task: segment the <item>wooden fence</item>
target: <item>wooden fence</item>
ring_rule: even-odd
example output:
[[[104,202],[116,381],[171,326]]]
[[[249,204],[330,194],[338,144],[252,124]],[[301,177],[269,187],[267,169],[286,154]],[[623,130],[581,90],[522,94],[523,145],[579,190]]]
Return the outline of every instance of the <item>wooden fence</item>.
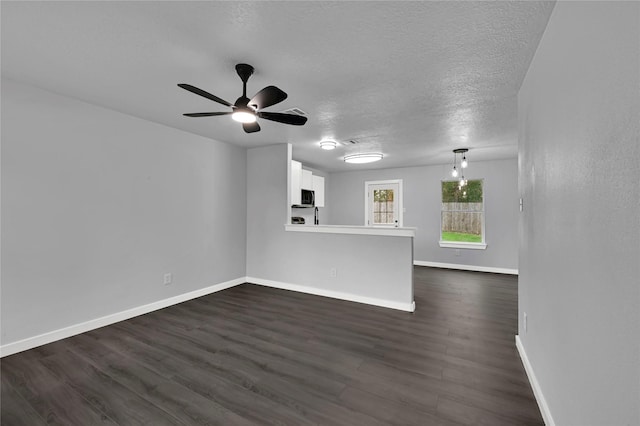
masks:
[[[482,227],[483,203],[442,203],[442,231],[447,232],[457,232],[477,235],[481,235],[482,231]]]

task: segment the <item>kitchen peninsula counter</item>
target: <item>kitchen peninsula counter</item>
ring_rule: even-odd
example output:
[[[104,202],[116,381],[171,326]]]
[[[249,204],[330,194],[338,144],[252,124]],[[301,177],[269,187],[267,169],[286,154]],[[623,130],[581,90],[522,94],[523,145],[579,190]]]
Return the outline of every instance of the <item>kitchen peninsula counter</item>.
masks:
[[[416,228],[410,227],[378,227],[362,226],[340,225],[328,225],[294,224],[285,224],[285,231],[298,232],[341,234],[368,235],[403,237],[415,237]]]

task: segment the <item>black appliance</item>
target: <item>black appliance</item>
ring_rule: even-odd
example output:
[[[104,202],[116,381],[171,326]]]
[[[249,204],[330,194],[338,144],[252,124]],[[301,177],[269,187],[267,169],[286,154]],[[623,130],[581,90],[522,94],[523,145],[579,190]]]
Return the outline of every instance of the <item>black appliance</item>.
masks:
[[[309,208],[314,207],[315,203],[315,196],[314,191],[302,189],[301,192],[301,203],[296,205],[293,205],[293,207],[302,208]]]

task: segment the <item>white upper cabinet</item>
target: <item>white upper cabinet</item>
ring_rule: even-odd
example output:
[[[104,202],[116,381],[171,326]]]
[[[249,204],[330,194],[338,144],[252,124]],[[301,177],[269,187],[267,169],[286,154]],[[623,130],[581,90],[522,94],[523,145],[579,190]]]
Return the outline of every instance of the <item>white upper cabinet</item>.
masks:
[[[312,178],[312,182],[313,190],[315,194],[315,207],[324,207],[325,203],[324,177],[313,175]]]
[[[312,172],[307,170],[302,170],[301,190],[302,189],[309,190],[313,190]]]
[[[290,193],[291,205],[301,205],[301,191],[302,189],[314,191],[315,197],[315,207],[324,207],[325,201],[324,177],[313,175],[311,171],[302,169],[302,163],[291,159],[290,168]]]
[[[299,161],[292,160],[290,167],[290,196],[292,205],[297,205],[301,204],[301,194],[302,172],[302,165]]]

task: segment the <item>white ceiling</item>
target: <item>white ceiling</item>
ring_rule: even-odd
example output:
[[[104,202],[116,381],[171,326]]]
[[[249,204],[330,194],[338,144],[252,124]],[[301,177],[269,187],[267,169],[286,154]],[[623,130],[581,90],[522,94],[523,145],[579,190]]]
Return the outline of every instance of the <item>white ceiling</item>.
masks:
[[[455,147],[470,147],[469,160],[516,157],[517,151],[517,93],[553,7],[554,2],[516,1],[478,2],[14,2],[1,1],[2,75],[91,103],[221,141],[247,147],[287,142],[293,143],[294,157],[313,167],[330,171],[448,163]],[[182,112],[225,111],[223,106],[176,87],[177,83],[190,83],[233,103],[243,89],[233,66],[242,61],[257,69],[248,83],[248,97],[267,85],[275,85],[289,94],[288,100],[264,110],[281,111],[295,106],[306,112],[309,120],[303,128],[260,120],[262,131],[248,135],[229,117],[186,118]],[[352,165],[342,162],[344,154],[356,151],[381,151],[386,158],[370,165]],[[324,152],[317,145],[323,137],[339,141],[356,140],[359,144]]]

